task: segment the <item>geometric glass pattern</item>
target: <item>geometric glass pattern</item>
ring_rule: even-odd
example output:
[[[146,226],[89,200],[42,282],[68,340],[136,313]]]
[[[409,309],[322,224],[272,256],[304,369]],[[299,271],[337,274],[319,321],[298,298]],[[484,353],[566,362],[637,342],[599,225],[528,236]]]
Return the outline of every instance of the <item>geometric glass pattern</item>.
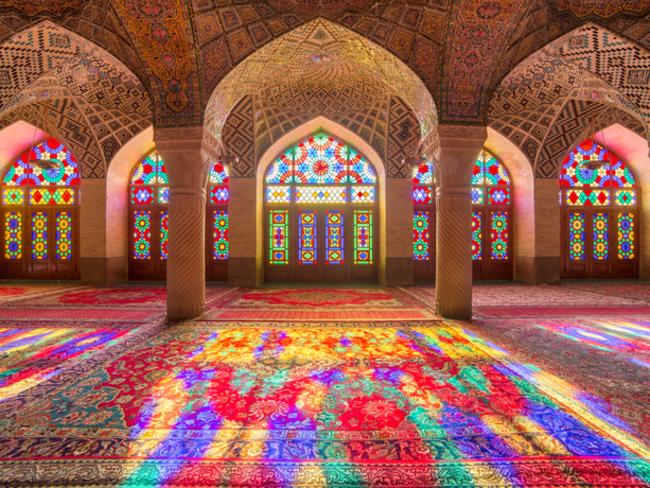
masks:
[[[70,261],[72,257],[72,217],[70,211],[56,211],[55,224],[56,228],[55,235],[55,239],[56,259],[59,261]]]
[[[12,211],[6,211],[4,218],[4,258],[12,260],[17,260],[22,258],[22,215],[20,212]]]
[[[317,259],[317,235],[316,216],[313,211],[303,210],[298,213],[298,263],[302,265],[311,265],[315,263]]]
[[[592,238],[593,244],[593,258],[598,261],[608,260],[609,256],[609,237],[608,214],[600,212],[593,214],[592,222],[593,228],[593,234]]]
[[[472,205],[483,205],[485,202],[484,192],[484,188],[480,187],[472,187],[471,192]]]
[[[472,261],[482,261],[482,243],[483,239],[482,235],[482,213],[479,209],[472,212]]]
[[[562,198],[561,202],[566,208],[571,210],[568,214],[569,233],[568,254],[569,261],[576,261],[588,259],[599,262],[605,262],[611,259],[628,260],[635,259],[635,239],[634,229],[637,200],[636,180],[629,167],[614,153],[588,138],[573,148],[563,161],[559,182]],[[575,212],[570,207],[595,208],[589,212]],[[590,232],[591,242],[591,249],[586,251],[586,232]],[[612,245],[616,236],[617,252],[610,252],[610,239]],[[617,213],[613,210],[624,206],[629,212]],[[585,227],[591,226],[590,230]]]
[[[431,203],[432,201],[433,190],[431,188],[421,187],[414,187],[413,192],[413,204],[424,205]]]
[[[289,261],[289,241],[288,210],[270,210],[269,213],[269,263],[276,265],[286,265]]]
[[[634,235],[635,221],[634,213],[628,212],[618,214],[617,221],[618,258],[624,260],[630,260],[635,258],[635,239]]]
[[[26,150],[11,166],[4,177],[3,184],[9,186],[77,186],[80,182],[77,161],[71,152],[61,143],[53,138],[48,138],[41,143],[34,146],[33,150]],[[46,166],[37,165],[29,162],[35,160],[52,161]]]
[[[572,261],[581,261],[585,260],[586,237],[585,236],[585,214],[580,212],[570,212],[568,221],[569,245],[569,259]]]
[[[373,264],[373,226],[372,224],[373,214],[372,210],[354,210],[354,244],[353,248],[354,264]]]
[[[345,241],[344,228],[344,212],[337,210],[331,210],[326,212],[327,219],[326,222],[326,255],[325,262],[329,265],[333,265],[342,264],[344,261],[344,245]]]
[[[374,203],[376,198],[376,186],[354,186],[350,188],[351,200],[352,203]]]
[[[210,191],[210,199],[211,203],[217,204],[226,203],[229,201],[229,191],[228,187],[220,186],[213,186]]]
[[[499,260],[508,259],[509,234],[508,231],[508,211],[491,211],[491,245],[492,249],[491,252],[492,259]]]
[[[507,205],[511,203],[511,195],[510,188],[500,188],[488,188],[488,193],[489,197],[488,204],[491,205]]]
[[[296,203],[301,204],[307,204],[314,203],[318,204],[327,203],[346,203],[347,199],[346,188],[342,186],[341,187],[327,186],[320,186],[318,187],[298,187],[295,189]]]
[[[162,210],[160,216],[161,214],[160,223],[160,259],[165,260],[168,258],[168,210]]]
[[[290,203],[291,191],[292,188],[289,186],[266,186],[265,190],[266,194],[265,202],[269,203]]]
[[[229,223],[227,210],[213,210],[213,249],[212,256],[214,260],[222,261],[228,259],[229,253],[228,228]]]
[[[5,207],[28,207],[23,210],[12,212],[5,212],[3,221],[5,242],[1,258],[12,260],[23,259],[23,248],[28,249],[27,258],[47,265],[48,272],[55,273],[54,262],[72,262],[73,257],[75,214],[70,210],[66,210],[77,203],[80,180],[78,164],[73,154],[60,141],[48,136],[44,141],[25,151],[13,162],[2,179],[2,199],[1,204]],[[40,212],[30,208],[41,208]]]
[[[419,210],[414,212],[413,219],[413,258],[417,261],[426,261],[430,259],[429,240],[429,221],[430,213],[427,211],[421,211]]]
[[[152,214],[151,210],[136,210],[133,214],[133,227],[132,231],[133,237],[132,241],[133,243],[133,257],[137,260],[147,260],[151,259],[151,226]]]
[[[46,213],[39,211],[34,211],[31,215],[31,248],[32,260],[41,261],[48,259],[48,216]]]

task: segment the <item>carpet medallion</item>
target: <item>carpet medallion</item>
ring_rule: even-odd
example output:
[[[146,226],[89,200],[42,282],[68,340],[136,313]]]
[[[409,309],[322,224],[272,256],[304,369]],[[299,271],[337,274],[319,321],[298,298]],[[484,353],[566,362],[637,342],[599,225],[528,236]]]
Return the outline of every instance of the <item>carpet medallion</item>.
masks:
[[[192,322],[160,329],[122,354],[95,363],[75,379],[58,385],[46,394],[20,403],[21,394],[0,403],[0,482],[14,486],[77,484],[155,486],[339,487],[344,486],[423,487],[446,486],[646,486],[650,481],[647,447],[608,418],[601,418],[578,399],[548,383],[548,378],[532,377],[505,353],[450,322],[433,321],[371,325],[255,324]]]

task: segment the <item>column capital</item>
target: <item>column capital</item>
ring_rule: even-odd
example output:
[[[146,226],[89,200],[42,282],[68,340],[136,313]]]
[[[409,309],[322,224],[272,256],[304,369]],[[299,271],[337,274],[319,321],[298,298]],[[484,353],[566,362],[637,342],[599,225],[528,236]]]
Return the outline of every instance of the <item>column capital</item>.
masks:
[[[442,124],[438,126],[439,143],[442,150],[448,149],[465,149],[472,148],[476,146],[482,147],[487,139],[487,126],[456,125]]]
[[[157,148],[161,151],[169,151],[200,150],[202,145],[203,137],[203,126],[187,126],[183,127],[172,127],[166,128],[154,127],[154,141]]]

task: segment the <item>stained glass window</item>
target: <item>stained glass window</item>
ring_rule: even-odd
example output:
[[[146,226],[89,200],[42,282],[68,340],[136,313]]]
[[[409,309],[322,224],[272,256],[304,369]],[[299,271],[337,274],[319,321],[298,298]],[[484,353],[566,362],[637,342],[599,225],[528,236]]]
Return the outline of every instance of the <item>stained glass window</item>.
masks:
[[[269,260],[271,264],[287,265],[289,261],[288,248],[289,250],[288,235],[288,210],[271,210],[269,213],[269,238],[270,242],[269,249],[270,253]]]
[[[343,212],[335,210],[327,211],[326,230],[326,263],[332,265],[342,264],[344,262],[345,252],[345,248],[344,244],[345,240],[345,228],[344,224],[345,220]]]
[[[412,227],[412,231],[413,259],[417,262],[426,262],[432,260],[431,251],[431,235],[432,228],[435,224],[435,209],[433,205],[435,198],[434,194],[435,190],[435,168],[432,162],[426,162],[421,164],[413,169],[412,178],[413,185],[412,194],[412,198],[414,209]]]
[[[413,256],[416,261],[425,261],[430,259],[430,245],[429,238],[430,216],[430,212],[426,211],[415,211],[413,218]]]
[[[163,210],[160,214],[160,240],[161,258],[165,261],[168,257],[168,210]]]
[[[559,180],[560,190],[560,201],[565,213],[569,232],[566,250],[569,262],[590,261],[605,263],[620,260],[630,260],[635,258],[635,239],[634,228],[637,200],[637,190],[635,178],[627,164],[611,151],[597,143],[592,139],[587,139],[572,149],[563,162]],[[615,273],[614,268],[610,267],[610,272]]]
[[[268,265],[314,265],[320,263],[330,266],[341,265],[374,265],[374,226],[372,209],[378,201],[376,170],[360,152],[336,138],[322,132],[318,133],[291,147],[278,156],[269,166],[265,175],[264,199],[268,216]],[[320,267],[313,266],[313,273],[320,273]],[[287,239],[291,233],[292,240]]]
[[[227,259],[229,254],[228,227],[229,224],[227,211],[223,210],[213,210],[213,241],[214,245],[212,255],[214,260],[223,261]]]
[[[134,210],[133,227],[133,257],[137,260],[147,260],[151,259],[151,218],[152,214],[151,210]]]
[[[78,164],[73,154],[59,140],[49,137],[25,152],[11,164],[2,181],[2,194],[1,203],[4,208],[4,247],[2,258],[10,260],[20,260],[24,258],[41,263],[40,269],[46,268],[54,273],[53,262],[71,262],[74,257],[75,213],[72,208],[77,204],[80,179]],[[24,254],[23,249],[29,250]]]
[[[208,246],[210,250],[208,257],[214,264],[227,262],[229,254],[229,243],[228,239],[229,217],[228,212],[229,194],[229,174],[227,166],[218,161],[210,165],[208,187],[209,206],[207,215],[212,215],[212,224],[211,241]]]
[[[505,166],[493,155],[484,149],[475,162],[473,170],[471,197],[474,210],[472,220],[472,252],[473,260],[477,262],[486,261],[502,261],[510,259],[510,221],[512,198],[511,179]],[[484,229],[483,225],[490,226]]]

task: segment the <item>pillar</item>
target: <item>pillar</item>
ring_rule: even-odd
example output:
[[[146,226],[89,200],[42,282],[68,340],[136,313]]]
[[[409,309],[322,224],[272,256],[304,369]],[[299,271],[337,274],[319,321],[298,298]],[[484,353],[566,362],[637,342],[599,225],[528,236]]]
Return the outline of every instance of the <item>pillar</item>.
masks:
[[[471,241],[471,177],[474,163],[480,152],[487,137],[486,127],[440,125],[438,129],[440,138],[440,155],[437,166],[437,176],[438,184],[436,192],[437,226],[436,257],[436,311],[444,317],[456,319],[470,319],[472,314],[472,264]]]
[[[167,315],[170,320],[190,319],[199,316],[203,311],[205,300],[205,219],[208,161],[201,153],[203,127],[181,127],[177,128],[154,128],[154,140],[158,151],[165,162],[169,176],[170,198],[168,209],[169,234],[167,272]]]
[[[413,247],[412,238],[413,232],[412,228],[413,212],[412,195],[413,187],[412,178],[387,178],[386,182],[385,225],[382,230],[386,233],[386,247],[384,275],[383,283],[390,286],[400,286],[413,284],[413,264],[412,255]]]
[[[260,285],[262,268],[261,257],[262,239],[258,239],[256,235],[263,235],[262,223],[263,219],[259,218],[257,198],[256,179],[252,177],[239,177],[231,175],[230,182],[229,229],[230,251],[228,269],[229,283],[234,286],[254,287]]]

